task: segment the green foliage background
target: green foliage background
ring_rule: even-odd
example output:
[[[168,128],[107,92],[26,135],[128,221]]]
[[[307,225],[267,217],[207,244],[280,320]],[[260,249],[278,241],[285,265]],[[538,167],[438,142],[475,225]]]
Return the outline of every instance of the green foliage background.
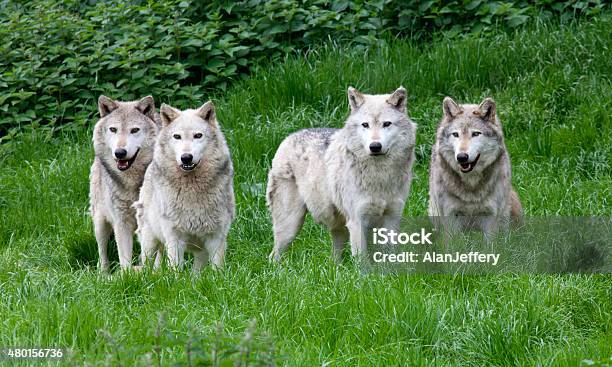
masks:
[[[466,32],[487,32],[493,28],[513,29],[538,18],[566,22],[581,16],[594,16],[606,10],[604,1],[482,1],[478,0],[440,1],[407,1],[387,0],[365,1],[282,0],[218,1],[205,2],[172,0],[156,1],[116,1],[43,0],[34,2],[0,1],[0,142],[8,140],[28,125],[35,128],[42,125],[53,127],[69,124],[71,128],[85,125],[95,112],[95,101],[100,93],[127,100],[148,94],[184,103],[201,101],[204,94],[212,90],[224,90],[233,81],[246,78],[255,66],[328,41],[346,44],[365,49],[398,37],[421,41],[430,39],[438,30],[453,36]]]

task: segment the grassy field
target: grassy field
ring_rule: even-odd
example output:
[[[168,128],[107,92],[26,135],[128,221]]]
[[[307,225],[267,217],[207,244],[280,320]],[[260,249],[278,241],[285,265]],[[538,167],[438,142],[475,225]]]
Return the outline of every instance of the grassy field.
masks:
[[[226,95],[213,96],[234,159],[237,218],[230,233],[227,266],[221,273],[207,269],[196,278],[187,271],[100,274],[95,270],[96,246],[88,213],[88,173],[92,160],[91,131],[93,124],[54,133],[33,132],[0,148],[0,347],[36,346],[70,348],[64,363],[96,365],[188,365],[198,360],[218,366],[233,360],[244,364],[380,366],[395,365],[503,366],[508,365],[576,366],[587,360],[603,364],[612,356],[612,278],[608,275],[388,276],[362,274],[349,259],[337,267],[331,260],[331,242],[327,233],[309,219],[280,267],[266,262],[272,243],[271,225],[264,198],[266,176],[273,154],[284,136],[303,127],[322,126],[340,127],[347,114],[346,88],[349,84],[369,93],[391,92],[402,83],[409,92],[409,113],[419,126],[415,176],[405,215],[426,215],[429,155],[445,94],[463,102],[477,102],[489,95],[496,100],[513,164],[513,181],[528,215],[612,215],[612,148],[611,21],[608,15],[592,22],[569,26],[537,25],[523,32],[457,40],[440,39],[429,45],[415,46],[401,41],[364,53],[328,46],[257,71],[250,80],[236,84]],[[198,100],[188,107],[166,95],[154,98],[184,108],[202,104]]]

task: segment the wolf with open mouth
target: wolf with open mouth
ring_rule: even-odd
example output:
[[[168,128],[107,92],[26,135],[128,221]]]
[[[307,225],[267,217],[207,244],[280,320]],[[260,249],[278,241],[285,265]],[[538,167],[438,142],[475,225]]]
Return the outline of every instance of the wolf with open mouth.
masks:
[[[475,228],[480,229],[488,236],[495,234],[502,223],[519,222],[523,214],[521,203],[511,184],[511,167],[509,155],[505,145],[501,122],[496,113],[496,103],[490,98],[485,99],[478,105],[466,104],[460,105],[447,96],[443,102],[443,118],[438,128],[436,141],[433,147],[430,168],[429,215],[444,221],[445,230]]]
[[[98,102],[100,117],[94,128],[93,141],[95,156],[90,175],[90,207],[99,253],[99,264],[102,270],[108,269],[107,243],[112,233],[114,233],[118,249],[120,264],[122,268],[130,267],[132,262],[133,237],[136,227],[135,211],[131,204],[137,200],[146,169],[152,160],[155,140],[158,131],[159,117],[156,113],[154,101],[150,95],[138,101],[128,102],[116,101],[101,95]]]

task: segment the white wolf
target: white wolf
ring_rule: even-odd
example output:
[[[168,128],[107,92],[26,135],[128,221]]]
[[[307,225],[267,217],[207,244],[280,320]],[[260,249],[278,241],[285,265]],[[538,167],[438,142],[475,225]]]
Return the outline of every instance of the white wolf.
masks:
[[[443,117],[438,129],[436,142],[433,147],[430,170],[430,188],[429,215],[436,218],[437,225],[443,225],[447,233],[456,229],[476,228],[482,230],[488,238],[499,230],[501,225],[505,227],[510,219],[519,222],[523,214],[519,199],[511,184],[511,170],[510,159],[505,145],[501,123],[496,113],[496,103],[488,98],[478,105],[459,105],[447,96],[443,102]]]
[[[226,238],[235,214],[233,186],[233,169],[230,153],[216,117],[214,105],[209,101],[199,108],[182,111],[163,104],[160,110],[162,125],[155,148],[154,158],[146,173],[139,200],[133,205],[137,208],[138,234],[142,249],[142,260],[143,264],[157,254],[155,266],[159,266],[162,256],[160,251],[166,251],[170,264],[176,267],[182,266],[185,251],[191,251],[194,256],[193,270],[198,271],[210,260],[215,267],[222,267],[226,248]]]
[[[99,267],[104,270],[108,269],[107,243],[113,231],[118,248],[120,265],[123,269],[132,265],[133,237],[136,226],[135,211],[131,206],[137,199],[146,169],[153,157],[153,150],[157,128],[154,100],[151,96],[132,102],[115,101],[105,96],[100,96],[98,103],[100,118],[94,127],[93,140],[95,156],[90,175],[90,212],[92,217],[99,254]]]
[[[398,228],[410,187],[414,157],[416,126],[408,117],[406,109],[406,91],[402,86],[390,95],[366,95],[349,86],[348,91],[350,114],[342,129],[306,129],[288,136],[280,145],[273,160],[268,179],[267,192],[267,202],[272,214],[274,237],[274,247],[269,259],[278,261],[282,253],[295,238],[303,223],[305,215],[309,211],[317,222],[324,224],[331,230],[334,260],[340,261],[345,242],[350,239],[351,249],[353,256],[365,253],[368,228],[379,226]]]

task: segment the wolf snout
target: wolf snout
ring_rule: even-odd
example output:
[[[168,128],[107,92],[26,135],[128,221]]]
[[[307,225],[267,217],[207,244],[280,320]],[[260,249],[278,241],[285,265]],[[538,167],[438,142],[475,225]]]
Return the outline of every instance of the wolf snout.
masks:
[[[127,155],[127,150],[122,148],[119,148],[114,151],[114,154],[117,159],[124,159]]]
[[[193,161],[193,155],[188,153],[185,153],[181,155],[181,161],[182,163],[187,165],[192,163]]]
[[[460,153],[456,155],[456,158],[459,163],[467,163],[469,159],[469,155],[466,153]]]
[[[193,170],[196,166],[198,162],[194,162],[194,156],[190,153],[183,153],[180,158],[181,162],[180,166],[182,170],[187,171],[189,171]]]
[[[371,153],[380,153],[382,150],[382,144],[379,142],[374,142],[369,145],[369,150],[370,148]]]

